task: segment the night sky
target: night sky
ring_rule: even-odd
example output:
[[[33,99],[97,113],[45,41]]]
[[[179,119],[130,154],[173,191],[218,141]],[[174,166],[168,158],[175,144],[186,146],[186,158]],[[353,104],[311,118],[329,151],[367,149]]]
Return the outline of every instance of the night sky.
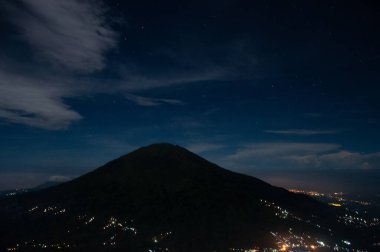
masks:
[[[181,145],[226,168],[259,177],[276,185],[311,189],[338,190],[360,192],[379,192],[380,177],[380,5],[374,1],[148,1],[3,0],[0,4],[0,189],[28,187],[48,181],[59,181],[78,176],[136,148],[153,143],[168,142]]]

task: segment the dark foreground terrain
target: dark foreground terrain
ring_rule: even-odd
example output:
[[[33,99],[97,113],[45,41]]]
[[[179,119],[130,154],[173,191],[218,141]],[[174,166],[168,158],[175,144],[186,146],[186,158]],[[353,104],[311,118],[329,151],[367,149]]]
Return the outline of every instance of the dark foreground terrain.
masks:
[[[353,249],[376,251],[376,240],[372,228],[358,225],[350,225],[344,222],[345,211],[318,201],[306,195],[293,193],[281,188],[272,186],[256,178],[232,172],[213,164],[181,147],[169,144],[155,144],[135,151],[110,162],[92,172],[71,181],[42,190],[0,199],[0,251],[44,251],[56,250],[79,251],[243,251],[253,249],[261,250],[322,251]]]

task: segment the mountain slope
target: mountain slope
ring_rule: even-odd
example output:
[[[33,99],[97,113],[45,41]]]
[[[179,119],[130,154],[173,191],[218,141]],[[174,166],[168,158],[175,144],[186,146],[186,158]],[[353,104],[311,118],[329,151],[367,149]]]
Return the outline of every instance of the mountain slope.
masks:
[[[115,249],[132,248],[136,251],[163,247],[177,251],[199,251],[224,250],[233,247],[250,248],[253,242],[258,246],[276,247],[277,240],[270,232],[287,230],[290,226],[306,232],[311,232],[330,239],[328,228],[316,230],[314,223],[325,224],[331,228],[335,213],[327,206],[307,196],[291,193],[284,189],[272,186],[256,178],[232,172],[213,164],[181,147],[168,144],[154,144],[140,149],[114,160],[95,170],[81,177],[54,187],[8,199],[2,202],[1,215],[11,215],[2,225],[5,229],[0,229],[8,241],[4,246],[24,240],[54,241],[62,243],[59,238],[65,232],[65,240],[75,245],[78,250],[91,248],[99,250],[99,246],[110,246]],[[123,232],[113,227],[115,237],[103,230],[108,230],[107,222],[115,217],[120,228],[129,228]],[[23,226],[22,230],[13,227],[18,225]],[[20,224],[20,215],[24,220]]]

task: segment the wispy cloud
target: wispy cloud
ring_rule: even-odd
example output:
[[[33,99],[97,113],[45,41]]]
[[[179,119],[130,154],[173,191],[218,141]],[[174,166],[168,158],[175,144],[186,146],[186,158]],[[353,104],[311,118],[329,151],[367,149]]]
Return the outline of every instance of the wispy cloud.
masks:
[[[165,104],[176,105],[185,105],[183,101],[177,99],[159,98],[152,98],[134,94],[133,93],[161,87],[168,87],[174,85],[182,85],[213,78],[217,79],[223,73],[212,75],[203,75],[203,73],[191,73],[182,76],[150,77],[144,80],[144,78],[130,75],[130,79],[120,80],[112,82],[105,82],[101,80],[91,79],[74,80],[73,77],[60,75],[54,76],[46,76],[42,77],[23,73],[11,73],[5,70],[0,67],[0,99],[0,117],[10,122],[46,129],[53,130],[64,129],[72,123],[81,119],[81,115],[65,103],[65,99],[80,96],[89,96],[99,94],[124,94],[124,97],[137,105],[151,107]]]
[[[80,73],[88,74],[103,69],[106,64],[106,53],[117,45],[117,34],[107,23],[105,16],[105,8],[100,1],[54,0],[36,0],[32,1],[23,0],[19,1],[8,1],[0,4],[7,10],[7,16],[18,30],[20,39],[29,44],[34,55],[39,61],[42,59],[59,67],[57,69],[58,74],[46,73],[41,66],[38,72],[31,74],[30,69],[26,72],[17,67],[10,69],[0,68],[0,117],[11,123],[16,123],[45,129],[54,130],[64,129],[72,123],[83,118],[80,114],[65,104],[65,98],[91,93],[95,91],[87,86],[85,90],[82,84],[71,80],[75,74]]]
[[[193,152],[197,153],[201,153],[210,151],[222,149],[226,147],[227,146],[222,144],[206,143],[196,143],[186,146],[186,148]]]
[[[299,129],[285,129],[281,130],[265,130],[264,132],[268,133],[284,135],[290,135],[303,136],[322,135],[328,135],[337,134],[341,132],[341,131],[336,129],[332,130],[317,130]]]
[[[67,181],[71,180],[71,178],[67,176],[59,175],[53,175],[49,177],[48,180],[50,182],[67,182]]]
[[[36,52],[36,56],[42,56],[51,63],[79,72],[91,72],[105,68],[105,53],[117,45],[117,33],[107,25],[104,13],[105,7],[98,1],[87,1],[67,0],[63,1],[55,0],[22,0],[22,5],[12,1],[6,4],[11,20],[18,28],[25,41],[31,45]]]
[[[81,119],[81,115],[72,109],[63,102],[62,97],[69,94],[69,90],[46,80],[41,80],[29,78],[17,75],[10,74],[0,69],[0,118],[3,118],[10,122],[15,123],[52,130],[63,129],[67,127],[72,122]]]
[[[192,83],[210,81],[225,81],[232,80],[251,79],[256,73],[251,69],[257,65],[257,57],[248,49],[252,42],[239,39],[228,44],[213,46],[203,46],[191,44],[191,46],[181,43],[164,48],[160,48],[155,52],[158,57],[170,63],[155,66],[154,71],[147,73],[146,68],[143,68],[130,62],[120,67],[120,73],[123,82],[120,87],[131,92],[166,87],[190,84]],[[191,41],[198,40],[192,36]]]
[[[305,113],[304,116],[306,118],[317,118],[326,117],[329,115],[325,113],[309,112],[311,113]]]
[[[150,98],[136,95],[130,94],[126,94],[125,97],[129,100],[137,104],[137,105],[150,107],[151,106],[157,106],[165,104],[180,105],[184,105],[184,102],[183,102],[179,100],[172,99],[154,98]]]
[[[297,155],[289,156],[288,159],[290,162],[298,166],[308,166],[312,168],[339,169],[360,169],[367,170],[376,169],[380,169],[380,152],[368,153],[364,153],[354,152],[346,150],[340,150],[335,152],[318,155],[319,154],[301,155]]]
[[[20,42],[29,44],[34,58],[25,57],[27,68],[5,62],[0,65],[0,117],[8,122],[26,125],[34,127],[52,130],[66,129],[70,124],[82,119],[81,115],[67,104],[68,98],[101,94],[123,94],[125,98],[138,105],[150,107],[166,104],[177,105],[184,105],[182,101],[175,99],[145,97],[143,93],[148,90],[197,83],[207,81],[221,81],[246,78],[243,66],[255,64],[252,55],[248,56],[241,44],[223,46],[219,48],[200,48],[196,49],[192,46],[187,47],[183,50],[170,47],[171,53],[167,51],[163,53],[156,48],[158,57],[165,59],[170,63],[157,66],[155,71],[150,71],[141,63],[120,60],[116,63],[115,72],[111,71],[111,77],[106,79],[94,74],[98,71],[104,70],[107,63],[107,53],[118,46],[118,32],[110,26],[106,14],[107,7],[99,0],[67,0],[63,1],[55,0],[37,0],[31,1],[21,0],[0,3],[7,11],[7,17],[18,31]],[[220,61],[203,53],[207,49],[214,50],[213,54],[221,56],[224,60]],[[59,67],[50,68],[51,63]]]
[[[244,147],[239,149],[233,154],[228,157],[230,159],[240,160],[249,158],[266,157],[264,158],[273,157],[282,157],[295,154],[302,155],[312,154],[317,153],[322,153],[336,150],[341,146],[336,144],[322,143],[305,143],[283,142],[271,142],[269,143],[260,143],[248,145]]]
[[[193,116],[181,116],[174,118],[169,121],[171,127],[175,129],[176,130],[193,130],[196,128],[200,128],[204,126],[204,122],[201,119],[192,117]]]
[[[226,80],[229,74],[227,69],[223,67],[204,67],[207,69],[190,69],[187,71],[182,73],[180,72],[172,73],[174,69],[165,69],[166,73],[153,75],[149,75],[137,72],[124,69],[122,71],[122,81],[117,83],[119,89],[131,92],[141,91],[158,88],[168,87],[189,84],[197,82],[208,81]]]
[[[21,188],[30,188],[38,185],[42,183],[47,181],[49,175],[44,173],[30,172],[6,172],[0,171],[0,190],[20,189]]]
[[[127,136],[119,135],[119,136],[115,138],[102,136],[91,136],[87,138],[88,144],[89,144],[97,149],[101,149],[103,154],[107,154],[107,156],[109,152],[111,155],[109,158],[115,158],[115,156],[111,156],[114,155],[123,155],[141,146],[132,145],[126,141],[122,140]],[[109,160],[105,159],[101,161],[107,161]]]
[[[72,177],[60,175],[52,175],[48,173],[36,172],[15,172],[1,171],[0,169],[0,190],[9,190],[18,189],[25,188],[23,189],[32,188],[38,186],[46,182],[66,182],[72,179]]]
[[[247,145],[237,149],[234,153],[228,156],[225,160],[229,166],[241,169],[277,169],[281,170],[298,169],[310,170],[321,169],[331,169],[335,170],[340,169],[380,169],[380,152],[366,153],[360,153],[342,149],[341,145],[328,143],[319,143],[271,142],[259,143]]]

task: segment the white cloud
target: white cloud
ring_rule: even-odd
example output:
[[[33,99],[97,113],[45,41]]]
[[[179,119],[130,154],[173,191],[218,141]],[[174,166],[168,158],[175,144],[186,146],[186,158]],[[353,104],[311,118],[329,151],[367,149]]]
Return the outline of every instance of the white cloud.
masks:
[[[33,50],[34,56],[43,58],[51,63],[58,65],[72,72],[88,73],[103,69],[105,65],[106,53],[117,44],[116,32],[107,25],[104,15],[104,7],[100,1],[56,0],[22,0],[18,3],[9,1],[1,4],[7,9],[10,20],[17,28],[22,39],[30,44]],[[78,83],[78,81],[67,81],[71,78],[68,73],[64,76],[50,73],[42,75],[43,71],[39,70],[37,74],[31,74],[18,70],[14,71],[7,69],[0,68],[0,117],[9,122],[52,130],[64,129],[72,123],[82,118],[80,114],[65,104],[64,99],[73,96],[91,94],[101,92],[100,90],[89,88],[96,86],[91,83]]]
[[[59,0],[22,0],[23,6],[12,2],[7,3],[8,11],[11,16],[11,20],[18,28],[21,34],[24,38],[34,49],[37,56],[42,55],[45,59],[54,64],[57,64],[71,70],[82,72],[91,72],[103,69],[105,65],[105,53],[117,45],[117,39],[116,32],[107,25],[104,15],[104,7],[99,1]]]
[[[33,61],[25,56],[26,63],[9,64],[3,60],[0,66],[0,117],[8,122],[26,125],[34,127],[52,130],[64,129],[82,118],[80,114],[68,105],[66,99],[81,96],[90,96],[98,94],[125,94],[127,99],[141,106],[157,106],[162,104],[183,105],[182,101],[174,99],[150,98],[135,94],[148,90],[205,81],[214,81],[241,78],[241,72],[230,66],[237,64],[227,56],[223,65],[218,64],[210,57],[200,54],[194,57],[194,50],[180,55],[174,48],[171,57],[172,65],[165,65],[153,73],[146,74],[146,68],[139,65],[135,66],[133,62],[119,62],[130,67],[127,68],[116,66],[118,76],[110,79],[100,79],[90,74],[105,68],[107,52],[116,47],[118,37],[117,32],[110,27],[105,16],[105,6],[98,0],[21,0],[16,2],[10,1],[0,3],[7,10],[6,14],[9,19],[16,27],[21,39],[30,45],[34,56]],[[52,69],[48,64],[41,64],[41,59],[60,67]],[[223,48],[218,49],[221,53],[228,51]],[[239,55],[246,55],[243,51],[238,50]]]
[[[70,94],[68,89],[61,87],[55,83],[51,83],[47,80],[39,80],[21,76],[9,74],[0,69],[0,118],[3,118],[10,122],[22,124],[35,127],[54,130],[66,128],[72,122],[81,119],[81,115],[62,102],[62,97]]]

